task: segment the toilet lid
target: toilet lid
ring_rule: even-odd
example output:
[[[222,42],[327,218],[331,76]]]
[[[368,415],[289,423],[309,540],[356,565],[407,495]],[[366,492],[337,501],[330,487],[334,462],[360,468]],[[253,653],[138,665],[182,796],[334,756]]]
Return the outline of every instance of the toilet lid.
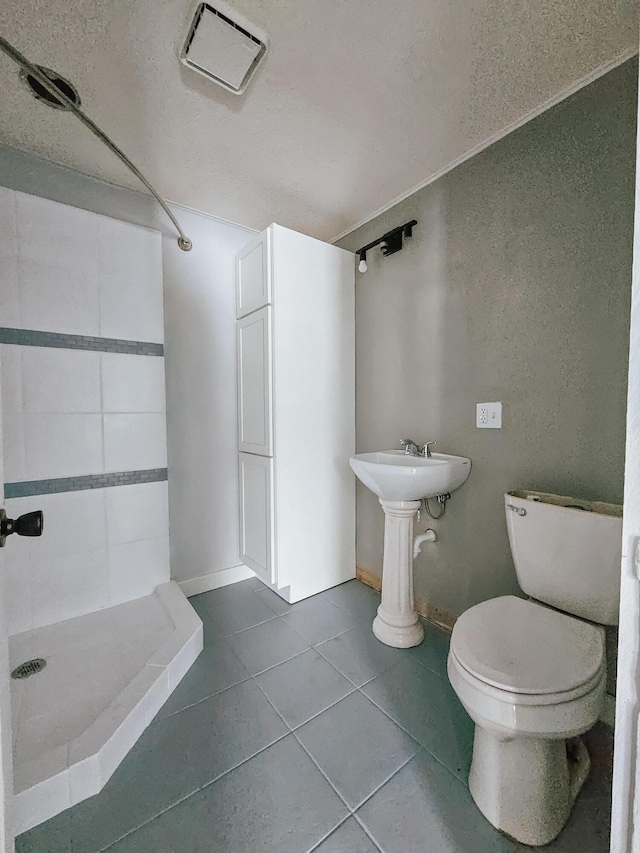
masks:
[[[581,686],[596,677],[604,662],[603,629],[534,603],[510,595],[486,601],[471,608],[461,615],[454,626],[451,641],[451,650],[461,665],[480,680],[504,690],[525,694],[541,694],[562,693]]]

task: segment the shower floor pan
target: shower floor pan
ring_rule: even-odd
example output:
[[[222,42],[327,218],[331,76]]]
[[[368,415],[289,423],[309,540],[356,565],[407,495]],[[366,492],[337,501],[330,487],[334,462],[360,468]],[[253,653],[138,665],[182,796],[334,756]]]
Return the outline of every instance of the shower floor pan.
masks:
[[[11,637],[9,641],[10,668],[34,658],[45,658],[47,667],[24,680],[11,680],[16,835],[100,791],[203,649],[203,624],[178,586],[172,582],[158,586],[153,595]]]

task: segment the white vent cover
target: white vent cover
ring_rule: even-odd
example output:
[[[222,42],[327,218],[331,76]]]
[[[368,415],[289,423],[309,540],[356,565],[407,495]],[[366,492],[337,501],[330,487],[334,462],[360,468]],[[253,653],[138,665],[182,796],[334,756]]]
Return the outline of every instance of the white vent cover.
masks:
[[[218,0],[215,7],[208,3],[199,3],[179,59],[186,65],[232,92],[239,94],[243,92],[267,49],[267,37],[258,28],[247,22],[225,4]]]

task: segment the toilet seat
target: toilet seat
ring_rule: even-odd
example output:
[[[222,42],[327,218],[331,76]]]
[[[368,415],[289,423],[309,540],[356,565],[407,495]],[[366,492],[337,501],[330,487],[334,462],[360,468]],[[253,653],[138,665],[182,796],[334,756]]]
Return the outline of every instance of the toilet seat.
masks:
[[[483,602],[467,610],[456,622],[451,639],[451,653],[459,665],[478,681],[497,691],[499,695],[511,694],[511,701],[524,704],[544,704],[561,701],[586,693],[601,680],[604,663],[604,629],[532,602],[511,596],[504,596]]]

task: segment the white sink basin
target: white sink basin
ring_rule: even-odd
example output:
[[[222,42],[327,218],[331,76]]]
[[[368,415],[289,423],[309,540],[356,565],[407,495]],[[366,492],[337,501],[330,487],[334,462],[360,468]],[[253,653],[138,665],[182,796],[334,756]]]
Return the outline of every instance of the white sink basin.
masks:
[[[468,478],[472,465],[468,458],[445,454],[434,453],[429,457],[406,455],[403,450],[388,450],[358,454],[350,457],[350,464],[358,479],[382,500],[397,501],[411,501],[451,492],[460,487]]]

